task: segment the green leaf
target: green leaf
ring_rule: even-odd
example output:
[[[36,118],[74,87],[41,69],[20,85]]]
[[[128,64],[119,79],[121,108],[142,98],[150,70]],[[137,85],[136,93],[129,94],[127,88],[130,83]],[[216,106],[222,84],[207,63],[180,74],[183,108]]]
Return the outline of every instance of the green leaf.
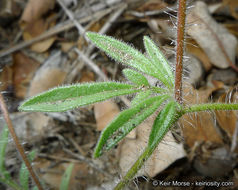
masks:
[[[90,104],[102,101],[118,96],[125,95],[138,92],[141,89],[136,88],[132,85],[120,83],[112,82],[102,82],[98,83],[87,83],[58,87],[50,90],[27,100],[19,107],[19,110],[24,111],[30,111],[53,112],[57,112],[66,111],[80,106],[84,106]]]
[[[60,186],[60,190],[68,190],[69,184],[71,177],[72,172],[74,165],[72,162],[67,168],[63,176],[62,177],[61,183]]]
[[[158,96],[147,99],[133,107],[129,109],[125,110],[118,115],[117,118],[112,121],[102,132],[94,153],[94,157],[98,157],[102,154],[103,150],[108,150],[114,146],[123,138],[133,129],[141,123],[148,117],[158,109],[158,108],[162,103],[163,102],[171,96],[167,95],[161,95],[163,96]]]
[[[155,120],[151,131],[148,143],[148,146],[157,146],[157,145],[162,139],[169,129],[174,121],[176,117],[177,111],[177,103],[173,101],[172,101],[168,103],[158,115]]]
[[[86,34],[89,39],[99,48],[105,52],[111,57],[117,61],[118,61],[129,66],[134,68],[144,73],[154,77],[160,80],[160,76],[158,75],[159,71],[159,68],[155,67],[153,63],[145,56],[139,51],[133,48],[129,45],[125,43],[108,36],[97,34],[98,33],[87,32]]]
[[[145,90],[147,91],[143,91],[138,93],[137,94],[131,102],[131,105],[134,106],[139,103],[140,103],[149,97],[152,93],[152,91],[150,90]]]
[[[2,130],[0,142],[0,172],[6,179],[10,179],[10,175],[8,171],[6,170],[5,165],[5,157],[6,149],[8,142],[9,131],[6,125],[5,125],[3,129]]]
[[[124,69],[123,72],[127,79],[134,83],[134,84],[141,85],[149,86],[149,83],[145,76],[144,76],[136,71],[135,71],[131,69]]]
[[[20,183],[24,190],[28,190],[29,188],[29,172],[25,164],[26,163],[22,163],[20,170],[20,171],[19,175]],[[36,151],[34,150],[30,152],[28,156],[29,161],[32,162],[34,160],[36,153]]]
[[[163,55],[155,44],[149,37],[145,36],[144,39],[144,45],[148,55],[149,55],[151,61],[158,69],[161,82],[163,82],[167,87],[172,88],[174,85],[174,76],[171,68],[167,61]]]

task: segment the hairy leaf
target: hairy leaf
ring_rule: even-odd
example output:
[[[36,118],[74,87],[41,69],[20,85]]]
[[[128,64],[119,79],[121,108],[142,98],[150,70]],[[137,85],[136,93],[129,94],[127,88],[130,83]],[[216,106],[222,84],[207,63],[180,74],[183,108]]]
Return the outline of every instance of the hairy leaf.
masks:
[[[22,163],[19,175],[20,183],[24,190],[28,190],[29,188],[29,172],[25,164],[26,163]],[[33,152],[32,150],[28,156],[29,161],[32,162],[35,157],[36,153],[35,149]]]
[[[140,103],[149,97],[152,93],[152,91],[150,90],[145,90],[147,91],[143,91],[138,93],[137,94],[131,102],[131,105],[134,106],[139,103]]]
[[[136,88],[132,85],[120,83],[112,82],[102,82],[98,83],[88,83],[65,86],[55,88],[36,96],[29,99],[24,102],[19,108],[19,110],[24,111],[32,111],[53,112],[57,112],[66,111],[80,106],[84,106],[90,104],[102,101],[118,96],[125,95],[138,92],[141,89]]]
[[[71,177],[72,172],[74,165],[72,162],[67,168],[62,178],[60,186],[60,190],[68,190],[69,186],[69,184]]]
[[[144,85],[149,86],[149,83],[145,76],[144,76],[136,71],[135,71],[131,69],[124,69],[123,72],[127,79],[134,83],[135,84],[140,85]]]
[[[152,63],[158,68],[160,79],[166,86],[171,88],[172,87],[174,86],[174,76],[171,68],[167,61],[164,57],[163,55],[155,44],[149,37],[145,36],[144,39],[144,45]]]
[[[108,36],[97,34],[98,33],[87,32],[87,37],[99,48],[104,51],[111,57],[117,61],[132,67],[144,73],[159,79],[161,78],[159,74],[159,68],[155,66],[154,65],[150,60],[139,51],[133,48],[129,45],[113,38]]]
[[[164,101],[170,97],[169,95],[161,95],[163,96],[158,96],[150,98],[133,107],[122,112],[117,116],[117,118],[110,123],[101,134],[100,138],[97,145],[94,153],[94,157],[99,157],[102,153],[103,149],[108,150],[114,146],[123,138],[133,129],[141,123],[148,117],[153,113],[156,111],[163,101]]]
[[[8,140],[9,132],[7,127],[6,124],[2,130],[0,141],[0,172],[6,179],[10,179],[10,175],[8,171],[6,170],[5,165],[5,159],[6,149],[8,142]]]
[[[168,103],[158,115],[155,120],[151,131],[149,139],[148,146],[153,146],[157,145],[159,141],[161,141],[164,136],[167,132],[171,126],[171,125],[174,121],[176,117],[177,111],[177,103],[173,101],[172,101]]]

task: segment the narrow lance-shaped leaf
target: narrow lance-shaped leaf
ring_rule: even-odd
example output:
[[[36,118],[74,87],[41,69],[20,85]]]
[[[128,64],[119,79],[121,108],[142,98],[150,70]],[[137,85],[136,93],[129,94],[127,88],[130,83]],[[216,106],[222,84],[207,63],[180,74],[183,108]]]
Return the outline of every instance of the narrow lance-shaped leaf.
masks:
[[[90,104],[102,101],[118,96],[125,95],[142,91],[132,85],[120,83],[112,82],[102,82],[100,83],[88,83],[65,86],[55,88],[43,93],[29,99],[24,102],[19,108],[19,110],[24,111],[32,111],[53,112],[57,112],[66,111],[80,106],[84,106]]]
[[[74,165],[72,162],[67,168],[62,178],[60,186],[60,190],[68,190],[70,182],[72,172]]]
[[[133,100],[131,101],[131,105],[134,106],[139,103],[140,103],[149,97],[152,93],[152,91],[151,90],[147,90],[145,91],[144,91],[137,93]]]
[[[171,101],[173,102],[169,102],[158,115],[155,120],[151,131],[148,143],[148,146],[157,146],[169,129],[175,120],[177,112],[177,106],[178,106],[177,102]]]
[[[133,107],[120,113],[115,120],[112,121],[103,131],[94,152],[94,157],[99,157],[102,153],[103,150],[108,150],[113,147],[123,138],[133,129],[141,123],[148,117],[158,109],[158,108],[162,103],[163,102],[171,96],[167,95],[163,95],[161,96],[153,97],[148,99]]]
[[[144,76],[136,71],[135,71],[131,69],[123,69],[123,72],[127,79],[134,83],[134,84],[141,85],[149,86],[149,83],[145,76]]]
[[[19,175],[20,183],[24,190],[28,190],[29,188],[29,172],[25,164],[26,163],[22,163]],[[32,150],[28,156],[28,158],[30,161],[31,163],[34,160],[36,153],[35,149],[33,152]]]
[[[152,64],[150,60],[139,51],[124,43],[111,37],[90,32],[87,32],[87,37],[99,48],[104,51],[111,57],[117,61],[132,67],[142,72],[154,77],[158,79],[160,79],[160,75],[158,75],[158,71],[159,69]]]
[[[166,86],[171,88],[175,85],[173,85],[174,81],[174,76],[171,68],[167,61],[163,55],[155,44],[149,37],[145,36],[144,39],[144,44],[146,51],[149,56],[152,63],[157,67],[159,71],[160,79]]]
[[[4,126],[3,130],[2,128],[0,143],[0,172],[6,179],[10,179],[10,175],[8,171],[6,170],[5,165],[5,160],[6,148],[8,143],[8,139],[9,133],[7,126]]]

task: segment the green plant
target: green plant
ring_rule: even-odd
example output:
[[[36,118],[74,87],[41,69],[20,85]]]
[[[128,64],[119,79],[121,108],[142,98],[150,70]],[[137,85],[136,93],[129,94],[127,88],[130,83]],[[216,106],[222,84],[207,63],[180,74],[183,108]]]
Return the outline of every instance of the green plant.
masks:
[[[238,110],[238,104],[224,104],[222,103],[200,104],[189,106],[184,105],[182,101],[182,81],[183,57],[184,35],[184,30],[186,10],[186,0],[179,0],[177,40],[176,70],[174,74],[169,64],[160,51],[149,37],[144,37],[144,44],[146,51],[146,55],[126,44],[111,37],[89,32],[87,33],[87,37],[99,48],[108,54],[111,58],[130,67],[123,70],[124,75],[132,83],[106,82],[80,84],[58,87],[31,98],[24,102],[18,110],[25,111],[59,112],[94,103],[118,96],[136,93],[136,95],[132,102],[131,108],[121,112],[104,130],[101,135],[94,152],[94,157],[99,157],[103,152],[112,148],[131,131],[159,108],[160,111],[155,120],[152,128],[147,146],[142,154],[115,188],[116,189],[122,189],[135,175],[145,162],[151,155],[166,133],[180,117],[187,113],[212,110]],[[161,87],[153,86],[149,83],[146,77],[148,75],[161,81]]]
[[[5,167],[6,149],[8,142],[8,140],[9,132],[7,127],[4,127],[1,134],[0,141],[1,139],[0,148],[0,182],[10,187],[15,190],[29,190],[29,180],[30,174],[24,162],[21,165],[21,167],[19,173],[19,183],[15,182],[12,178],[10,174],[6,169]],[[60,186],[60,190],[66,190],[68,189],[72,171],[74,164],[70,164],[67,168],[62,178]],[[31,163],[34,159],[36,155],[36,150],[35,152],[34,150],[29,153],[28,158]],[[38,190],[37,186],[35,186],[30,189],[34,190]]]
[[[16,183],[11,177],[10,173],[6,170],[5,165],[5,157],[6,149],[8,142],[9,131],[8,131],[7,127],[4,127],[1,134],[0,153],[0,182],[7,185],[13,189],[16,190],[28,190],[29,188],[29,172],[26,167],[25,163],[22,163],[19,174],[19,180],[20,184]],[[36,151],[31,151],[28,156],[30,161],[31,161],[34,159]],[[37,190],[37,186],[33,187],[34,190]]]

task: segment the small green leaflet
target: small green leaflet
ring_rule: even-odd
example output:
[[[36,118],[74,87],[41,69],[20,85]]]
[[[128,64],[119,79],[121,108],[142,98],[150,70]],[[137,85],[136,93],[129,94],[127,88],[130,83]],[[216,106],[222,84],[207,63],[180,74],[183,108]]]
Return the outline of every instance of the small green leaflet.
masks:
[[[71,177],[72,172],[74,165],[72,162],[67,168],[63,176],[62,177],[61,183],[60,186],[60,190],[68,190]]]
[[[150,98],[147,99],[143,101],[135,106],[130,108],[130,109],[125,110],[118,115],[102,132],[94,153],[94,157],[99,157],[102,153],[103,150],[108,150],[113,147],[123,138],[133,129],[141,123],[148,117],[157,110],[160,105],[167,99],[171,96],[167,95],[161,95],[163,96],[158,96]]]
[[[156,118],[153,125],[150,135],[149,139],[148,146],[156,146],[162,139],[169,129],[174,121],[176,117],[177,111],[178,102],[171,101],[162,109]]]
[[[169,84],[171,79],[166,77],[163,77],[164,73],[161,73],[160,68],[156,66],[152,63],[150,59],[149,59],[145,56],[139,51],[124,43],[111,37],[90,32],[85,33],[89,39],[99,48],[105,52],[111,57],[117,61],[118,61],[129,66],[134,68],[144,73],[154,77],[160,80],[160,79],[164,80],[162,82],[166,84],[166,83]],[[167,78],[168,81],[164,81]]]
[[[148,54],[151,61],[158,69],[157,69],[159,73],[158,73],[160,77],[161,82],[163,82],[165,86],[170,87],[168,88],[173,88],[174,84],[174,76],[171,68],[167,61],[164,57],[163,55],[155,44],[149,37],[145,36],[144,39],[144,44],[147,54]]]
[[[152,91],[151,90],[147,90],[145,91],[144,91],[137,93],[133,100],[131,101],[131,105],[134,106],[139,103],[140,103],[149,97],[152,93]]]
[[[5,165],[6,149],[8,142],[9,131],[6,125],[5,125],[3,129],[2,130],[1,134],[0,151],[0,172],[5,178],[9,180],[10,179],[10,175],[8,171],[6,170]]]
[[[127,79],[134,83],[134,84],[141,85],[149,86],[149,83],[145,76],[144,76],[141,74],[131,69],[123,69],[123,72]]]
[[[20,183],[24,190],[28,190],[29,188],[29,172],[27,168],[26,167],[25,163],[22,163],[19,175]],[[36,152],[34,149],[33,152],[32,150],[28,156],[29,161],[32,162],[34,160],[36,153]]]
[[[69,110],[80,106],[84,106],[90,104],[102,101],[118,96],[134,93],[141,91],[142,90],[137,88],[132,85],[114,82],[102,82],[98,83],[88,83],[65,86],[55,88],[26,100],[18,109],[22,111],[26,111],[53,112],[60,112]]]

